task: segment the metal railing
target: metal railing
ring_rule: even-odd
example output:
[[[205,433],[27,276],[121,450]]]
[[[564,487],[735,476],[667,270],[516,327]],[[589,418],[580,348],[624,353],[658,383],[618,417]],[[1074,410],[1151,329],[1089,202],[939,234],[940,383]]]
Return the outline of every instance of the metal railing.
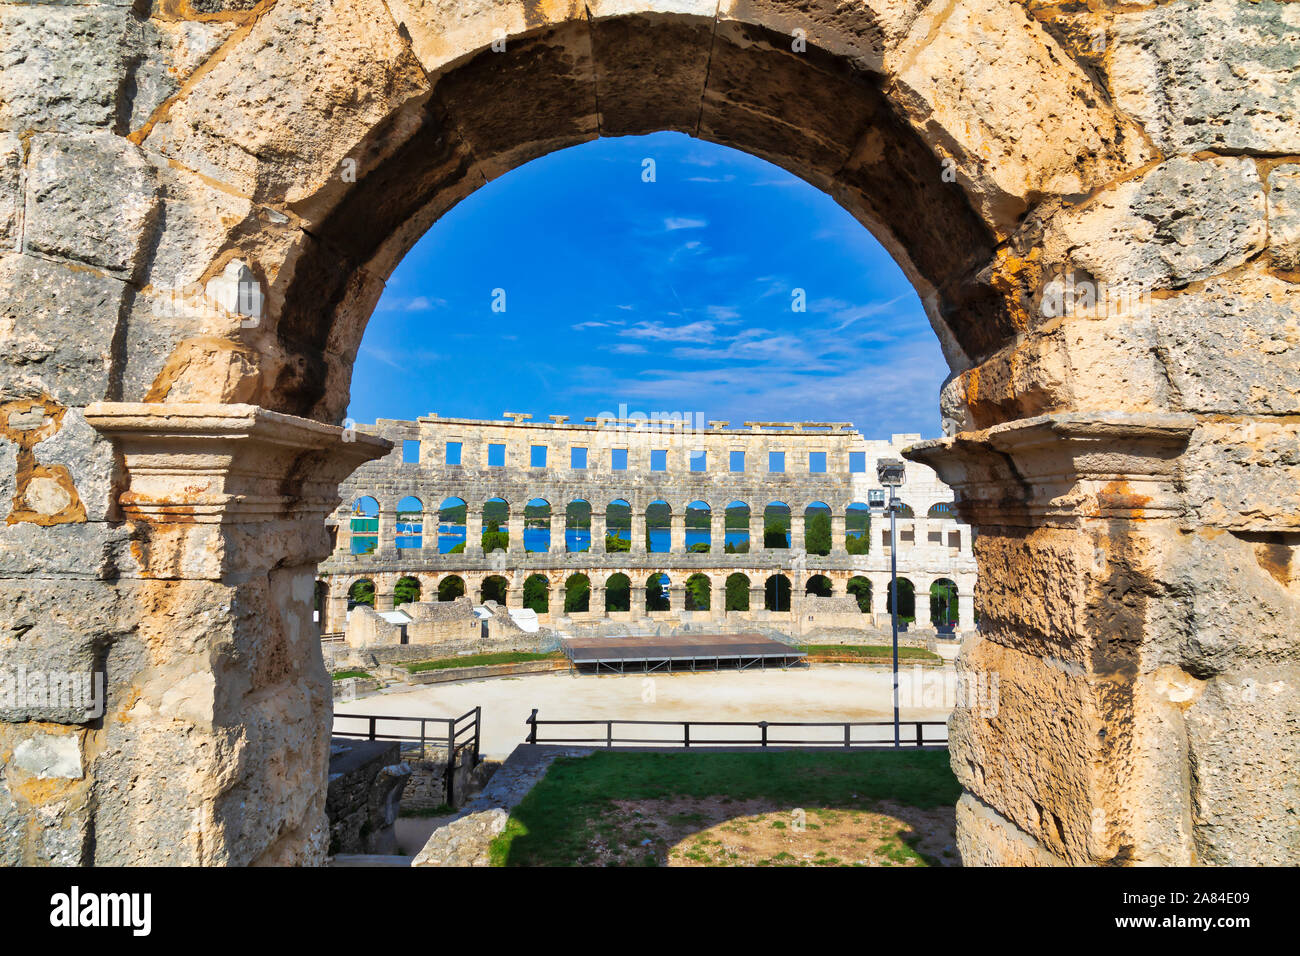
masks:
[[[524,722],[528,728],[526,742],[530,744],[576,744],[611,748],[615,746],[768,748],[787,747],[836,749],[894,748],[893,721],[843,721],[821,722],[767,721],[674,721],[670,720],[588,719],[538,720],[536,708]],[[900,722],[901,747],[948,747],[947,721],[908,721]],[[604,736],[560,737],[542,738],[538,728],[549,726],[604,726]],[[624,737],[615,735],[615,726],[656,726],[680,728],[680,734],[657,737]],[[838,728],[842,733],[813,739],[773,736],[770,731],[780,728],[810,728],[814,727]],[[733,738],[703,737],[691,734],[693,728],[739,727],[754,728],[758,736]],[[854,728],[887,728],[888,734],[878,739],[855,735]],[[928,736],[925,728],[942,728]]]
[[[454,718],[416,717],[407,716],[335,713],[332,736],[373,741],[398,741],[402,759],[427,759],[434,748],[447,750],[447,764],[445,774],[447,803],[454,806],[454,786],[455,772],[462,755],[466,756],[470,767],[477,766],[480,760],[481,728],[481,706]],[[418,733],[384,732],[395,728],[380,726],[389,722],[401,722],[418,724]],[[363,728],[340,728],[340,721],[364,721]],[[444,730],[442,734],[432,733],[439,726]]]

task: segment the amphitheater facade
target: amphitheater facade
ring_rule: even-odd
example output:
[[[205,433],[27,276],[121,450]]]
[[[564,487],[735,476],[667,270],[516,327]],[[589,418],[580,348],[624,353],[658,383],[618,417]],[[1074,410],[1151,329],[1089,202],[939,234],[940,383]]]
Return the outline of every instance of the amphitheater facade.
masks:
[[[489,579],[499,580],[506,606],[519,606],[525,581],[539,574],[549,592],[545,622],[557,623],[565,607],[566,587],[577,575],[591,586],[587,610],[562,615],[576,623],[595,619],[733,623],[760,620],[794,634],[802,632],[808,587],[843,598],[855,577],[869,584],[870,610],[861,623],[878,625],[885,616],[890,576],[889,522],[877,516],[870,524],[866,554],[848,553],[849,525],[862,526],[880,458],[897,459],[920,435],[894,435],[887,441],[866,439],[847,423],[698,421],[688,414],[665,418],[530,421],[520,414],[498,422],[427,416],[414,422],[383,420],[357,430],[394,443],[388,455],[361,466],[340,488],[343,503],[330,521],[336,535],[333,554],[321,565],[323,632],[342,632],[350,591],[358,580],[372,582],[377,610],[392,608],[395,586],[403,577],[418,582],[422,600],[433,600],[450,578],[476,599]],[[954,601],[944,620],[972,630],[975,569],[969,530],[951,510],[952,493],[926,465],[910,463],[898,496],[908,510],[898,521],[898,574],[915,589],[915,625],[932,626],[930,592],[935,585],[950,585]],[[448,501],[465,506],[464,553],[439,553],[438,510]],[[500,502],[509,548],[485,555],[481,544],[484,504]],[[631,517],[627,551],[605,552],[609,505],[626,506]],[[809,508],[830,516],[829,553],[810,553],[805,543]],[[765,512],[788,508],[787,547],[765,547]],[[634,593],[627,609],[607,609],[605,586],[614,575],[626,575]],[[667,578],[669,608],[649,611],[640,596],[651,576]],[[687,506],[708,512],[708,530],[697,533],[708,552],[688,549]],[[531,522],[540,539],[537,551],[525,549],[525,507],[530,501],[549,506],[549,517]],[[666,505],[669,516],[657,542],[648,542],[646,510],[653,501]],[[697,574],[709,580],[708,608],[688,607],[685,582]],[[590,534],[577,540],[565,523],[567,511],[590,515]],[[744,577],[745,606],[728,609],[727,586],[736,574]],[[726,528],[727,509],[748,516],[743,531]],[[357,503],[367,498],[376,517],[357,519]],[[359,553],[353,538],[364,538],[369,553]],[[728,554],[725,538],[745,550]]]

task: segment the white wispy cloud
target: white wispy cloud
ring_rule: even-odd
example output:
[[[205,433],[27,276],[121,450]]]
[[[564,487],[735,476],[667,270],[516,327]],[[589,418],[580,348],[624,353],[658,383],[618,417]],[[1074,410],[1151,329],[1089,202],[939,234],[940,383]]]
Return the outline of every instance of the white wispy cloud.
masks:
[[[708,221],[704,219],[681,217],[669,217],[664,219],[664,227],[666,231],[675,231],[685,229],[693,229],[704,228],[708,226]]]

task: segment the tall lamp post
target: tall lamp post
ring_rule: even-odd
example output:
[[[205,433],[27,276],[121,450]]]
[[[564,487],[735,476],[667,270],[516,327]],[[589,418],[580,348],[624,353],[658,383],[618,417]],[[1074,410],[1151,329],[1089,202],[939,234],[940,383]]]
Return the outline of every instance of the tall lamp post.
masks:
[[[905,479],[904,463],[897,459],[880,459],[877,463],[878,482],[888,490],[888,503],[885,502],[885,494],[883,490],[869,492],[869,506],[882,506],[890,516],[891,571],[890,596],[892,639],[893,730],[895,748],[900,748],[900,718],[898,616],[899,609],[897,567],[897,544],[896,519],[900,502],[896,492]]]

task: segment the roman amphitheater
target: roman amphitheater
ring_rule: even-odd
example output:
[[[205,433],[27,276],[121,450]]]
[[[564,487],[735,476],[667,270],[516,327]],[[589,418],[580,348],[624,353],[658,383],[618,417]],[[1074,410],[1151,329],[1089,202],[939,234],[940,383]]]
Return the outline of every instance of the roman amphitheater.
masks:
[[[349,573],[325,522],[340,519],[340,484],[361,466],[391,454],[387,439],[344,426],[352,369],[367,321],[397,261],[458,200],[529,160],[596,137],[676,130],[772,160],[834,197],[887,247],[918,291],[951,371],[938,397],[946,436],[904,449],[951,488],[978,573],[958,668],[1002,677],[997,716],[955,710],[949,728],[959,841],[966,864],[1300,864],[1300,559],[1300,4],[1278,0],[1054,3],[1037,0],[555,0],[244,0],[0,3],[0,438],[6,517],[0,529],[0,662],[5,672],[100,675],[105,693],[99,713],[33,695],[0,697],[0,863],[314,865],[324,861],[331,694],[314,613],[318,569]],[[792,476],[787,494],[712,472],[708,485],[675,460],[669,506],[742,501],[826,502],[835,518],[856,496],[837,461],[832,479]],[[767,554],[693,556],[591,553],[580,566],[597,577],[607,564],[679,578],[692,562],[732,561],[753,580],[785,565]],[[570,490],[532,473],[513,487],[437,479],[474,508],[489,494],[517,507],[534,495],[558,505]],[[648,509],[644,468],[592,484]],[[761,430],[704,435],[709,449],[775,440]],[[788,439],[791,461],[817,441],[838,455],[835,435]],[[853,565],[832,550],[818,566],[840,584]],[[500,557],[467,552],[456,570],[475,575]],[[499,426],[506,445],[540,428]],[[579,558],[519,554],[529,567]],[[556,282],[585,282],[579,265]]]
[[[813,625],[863,626],[887,617],[891,557],[888,521],[872,527],[874,546],[849,555],[847,525],[856,511],[865,537],[869,490],[877,487],[876,464],[882,458],[896,459],[919,435],[870,442],[843,423],[709,423],[702,433],[681,417],[670,423],[605,417],[591,423],[529,422],[520,414],[499,423],[430,416],[413,423],[384,420],[359,430],[394,443],[389,455],[360,467],[340,488],[344,504],[328,523],[336,530],[334,553],[321,565],[322,632],[345,632],[348,597],[359,580],[373,583],[376,610],[392,609],[397,581],[409,578],[425,601],[464,595],[519,607],[527,579],[537,577],[546,594],[541,620],[573,627],[596,620],[734,623],[761,621],[794,635]],[[898,574],[922,599],[913,603],[917,626],[932,626],[930,594],[947,585],[952,596],[945,623],[973,625],[974,564],[968,529],[950,512],[951,493],[926,466],[914,465],[898,495],[907,509],[899,523]],[[467,509],[462,553],[439,553],[438,513],[449,504]],[[482,548],[483,511],[488,501],[500,502],[509,547],[486,555]],[[605,552],[609,505],[627,506],[629,533],[626,552]],[[806,548],[806,519],[810,511],[828,516],[830,535],[824,555]],[[648,545],[647,505],[664,504],[662,543]],[[765,512],[776,508],[789,529],[783,541],[764,540]],[[662,611],[640,598],[647,581],[663,577],[668,593]],[[635,599],[611,608],[605,586],[618,575]],[[692,505],[703,527],[688,551],[687,514]],[[698,606],[684,585],[699,574],[708,582]],[[526,529],[526,504],[545,512]],[[357,503],[369,498],[374,516],[358,517]],[[728,512],[744,521],[743,530],[727,531]],[[540,531],[536,549],[526,548],[528,529]],[[589,599],[576,603],[571,592],[578,581]],[[744,581],[738,600],[736,576]]]

